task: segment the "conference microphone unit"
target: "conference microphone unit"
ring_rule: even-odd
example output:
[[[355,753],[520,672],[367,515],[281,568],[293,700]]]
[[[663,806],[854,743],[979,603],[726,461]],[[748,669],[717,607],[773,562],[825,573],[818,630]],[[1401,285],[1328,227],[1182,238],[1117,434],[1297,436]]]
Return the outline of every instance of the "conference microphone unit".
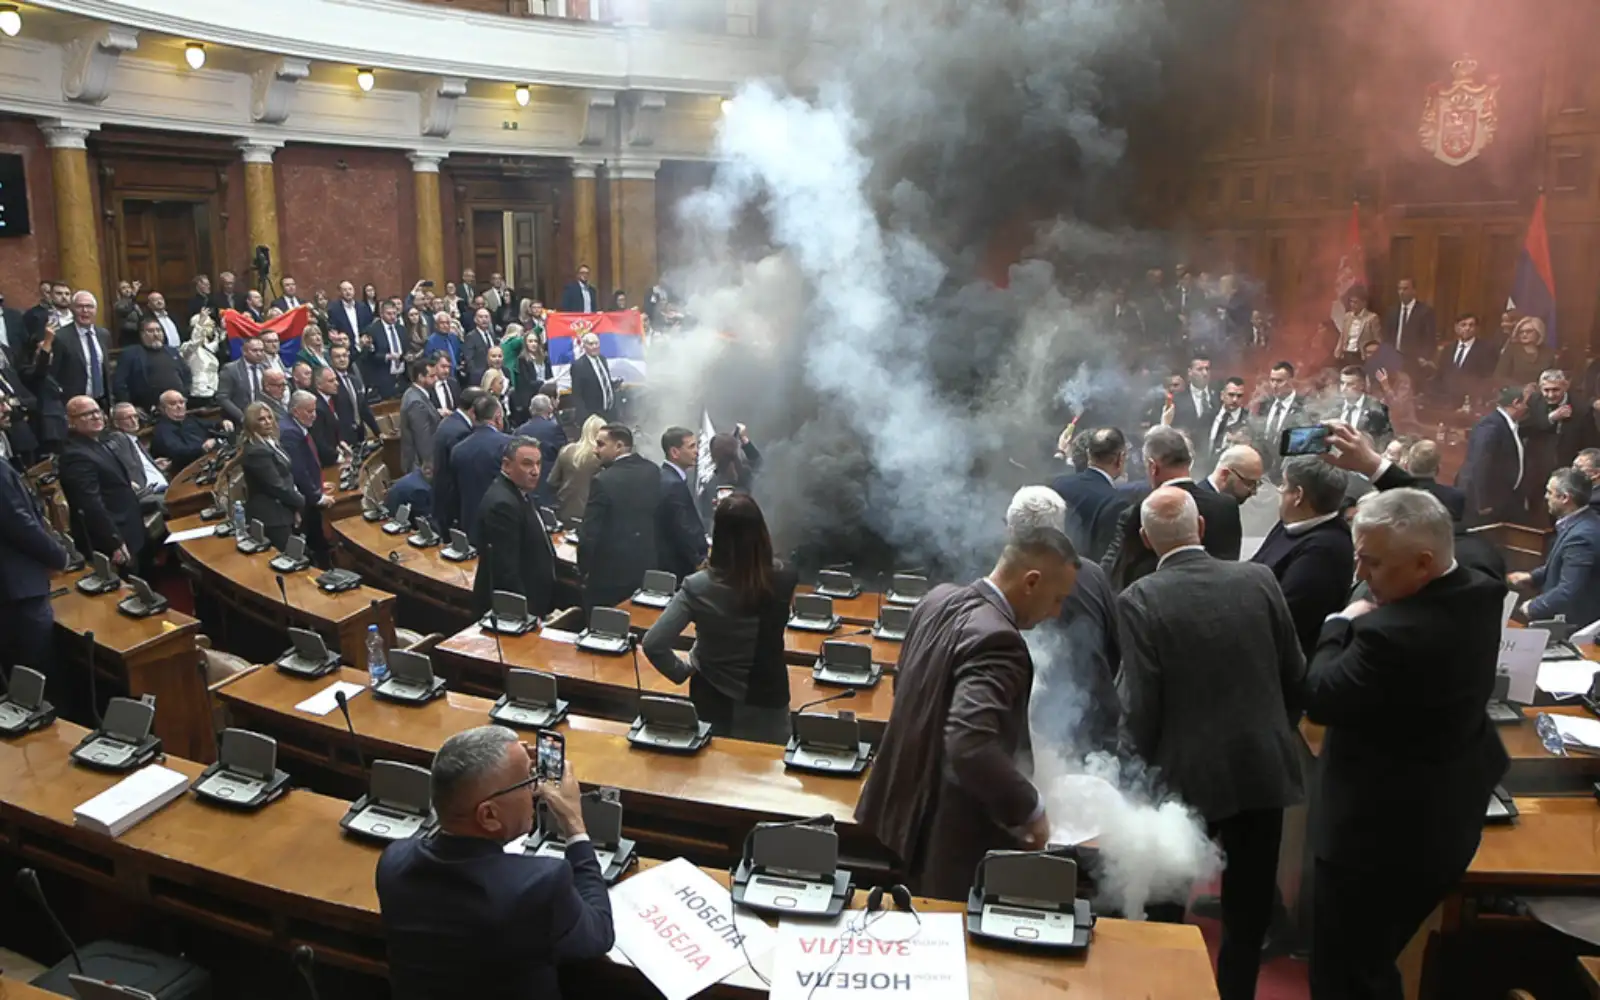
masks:
[[[285,628],[290,620],[290,613],[292,610],[292,606],[287,596],[285,579],[282,573],[275,574],[275,581],[279,590],[281,599],[285,609]]]
[[[638,658],[638,649],[639,641],[638,637],[630,632],[628,636],[628,644],[632,654],[633,671],[635,676],[637,701],[635,706],[642,705],[644,697],[641,674]]]
[[[862,774],[872,755],[871,745],[861,739],[860,726],[853,712],[841,711],[835,716],[805,714],[807,709],[835,701],[853,699],[858,693],[855,688],[806,703],[791,714],[791,737],[785,749],[784,762],[786,769],[838,776]]]
[[[335,690],[335,700],[346,724],[357,758],[358,764],[363,771],[368,770],[364,755],[359,743],[359,739],[354,728],[348,705],[348,698],[344,690]]]
[[[316,984],[314,971],[315,953],[310,946],[301,944],[292,951],[292,959],[296,969],[306,984],[311,1000],[320,1000],[319,992]]]
[[[85,631],[85,639],[87,646],[87,672],[89,695],[89,711],[97,730],[103,727],[103,718],[98,703],[97,683],[95,669],[96,634],[93,630]]]
[[[79,975],[84,974],[84,967],[78,947],[61,922],[46,898],[36,872],[32,867],[24,867],[18,871],[15,877],[15,884],[22,893],[34,902],[44,911],[57,935],[69,948]]]

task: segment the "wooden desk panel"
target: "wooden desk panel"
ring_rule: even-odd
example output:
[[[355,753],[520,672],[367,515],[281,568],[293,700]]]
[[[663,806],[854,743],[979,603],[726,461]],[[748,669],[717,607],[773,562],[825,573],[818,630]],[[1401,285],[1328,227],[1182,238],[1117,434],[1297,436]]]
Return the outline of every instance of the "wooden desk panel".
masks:
[[[609,717],[631,720],[638,710],[633,658],[628,655],[614,657],[580,651],[572,644],[547,639],[533,632],[520,636],[500,636],[505,666],[537,669],[557,674],[562,696],[585,702]],[[494,636],[473,624],[436,647],[435,653],[443,673],[455,680],[455,687],[497,697],[504,690],[503,674],[496,652]],[[849,704],[839,703],[835,706],[855,711],[863,727],[864,736],[872,742],[880,738],[893,706],[893,677],[885,676],[875,688],[859,692]],[[795,707],[840,693],[845,689],[817,684],[809,667],[789,667],[790,704]],[[638,682],[650,693],[683,694],[687,692],[658,672],[640,652]]]
[[[0,978],[0,1000],[61,1000],[58,994],[48,992],[10,978]]]
[[[902,643],[877,639],[872,636],[870,627],[845,623],[833,633],[829,634],[786,628],[784,633],[785,655],[790,663],[810,667],[821,656],[823,642],[835,640],[868,645],[871,649],[872,661],[887,671],[894,671],[897,667]]]
[[[169,521],[178,520],[197,515],[210,504],[216,484],[201,486],[196,481],[211,456],[207,454],[191,463],[169,479],[169,485],[165,495],[166,514]],[[343,490],[339,488],[341,467],[337,465],[323,469],[322,479],[333,487],[334,503],[323,511],[324,524],[360,512],[360,490]]]
[[[210,807],[187,795],[114,840],[72,827],[71,808],[115,783],[116,777],[73,767],[65,755],[85,731],[62,721],[46,730],[0,745],[0,846],[23,858],[149,902],[164,911],[214,926],[240,937],[283,950],[309,943],[322,961],[379,976],[387,975],[374,878],[379,848],[343,836],[337,825],[348,804],[298,789],[258,814],[244,814]],[[1095,945],[1085,958],[1069,959],[1036,956],[968,940],[967,951],[971,996],[976,1000],[1007,1000],[1025,993],[1043,1000],[1065,995],[1083,1000],[1124,1000],[1129,997],[1212,1000],[1217,996],[1203,939],[1196,927],[1103,919],[1097,924]],[[0,1000],[43,1000],[52,995],[0,979]],[[915,907],[928,912],[960,912],[960,903],[918,899]],[[166,766],[192,776],[202,770],[198,764],[171,757]],[[716,994],[756,1000],[765,993],[723,986]],[[866,893],[856,892],[852,907],[863,907]],[[710,871],[709,875],[726,886],[726,872]]]
[[[441,547],[422,549],[407,544],[405,535],[386,535],[382,530],[382,522],[369,522],[357,515],[332,523],[336,563],[362,575],[364,581],[396,594],[403,617],[423,627],[419,630],[452,633],[474,621],[472,589],[478,562],[455,563],[440,557]]]
[[[871,625],[877,621],[882,601],[882,593],[864,591],[859,596],[849,599],[835,598],[833,602],[835,612],[845,623]],[[797,593],[808,594],[816,592],[812,585],[803,585],[796,588]]]
[[[285,608],[269,563],[275,553],[269,551],[247,556],[237,550],[233,537],[206,536],[177,543],[183,562],[199,571],[206,586],[214,586],[220,599],[233,610],[268,626],[283,627],[284,623],[317,631],[349,661],[364,669],[366,664],[365,638],[368,625],[377,624],[389,648],[394,646],[394,595],[364,585],[336,595],[323,592],[315,583],[318,572],[314,569],[283,575],[289,607]],[[197,516],[169,524],[169,530],[175,533],[202,526]]]
[[[721,861],[737,858],[744,835],[756,822],[831,814],[839,820],[847,848],[882,862],[883,849],[854,829],[853,814],[862,780],[809,775],[783,769],[781,747],[717,738],[697,756],[679,756],[632,749],[625,739],[626,724],[578,717],[563,725],[568,755],[585,785],[607,785],[621,790],[630,836],[673,849],[712,850]],[[218,695],[232,709],[238,724],[279,738],[282,752],[347,774],[359,773],[341,715],[337,711],[321,717],[295,711],[293,706],[334,682],[334,675],[308,682],[265,667],[222,688]],[[350,700],[351,718],[365,754],[426,765],[445,739],[458,732],[488,723],[491,700],[453,692],[427,706],[411,707],[387,703],[364,694]],[[360,684],[366,681],[363,673],[345,668],[339,678]]]
[[[67,587],[67,592],[51,600],[58,637],[72,636],[59,644],[65,664],[88,666],[87,634],[94,633],[96,668],[116,678],[134,696],[155,695],[158,707],[154,730],[169,752],[204,761],[216,760],[216,746],[208,692],[196,641],[200,622],[173,609],[147,618],[133,618],[118,611],[117,603],[132,594],[130,589],[97,596],[85,595],[74,586],[84,573],[54,574],[53,587]]]
[[[1579,797],[1517,797],[1516,802],[1520,814],[1513,825],[1485,827],[1479,849],[1462,881],[1464,886],[1504,885],[1593,889],[1600,886],[1600,805],[1591,796]]]
[[[1580,974],[1590,996],[1596,1000],[1600,1000],[1600,958],[1588,956],[1583,956],[1578,959]]]

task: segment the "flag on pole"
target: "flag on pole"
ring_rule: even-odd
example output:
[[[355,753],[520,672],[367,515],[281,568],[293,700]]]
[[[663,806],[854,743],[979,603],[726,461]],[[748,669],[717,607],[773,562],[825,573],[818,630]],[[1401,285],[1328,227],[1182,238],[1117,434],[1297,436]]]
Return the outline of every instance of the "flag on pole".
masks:
[[[548,313],[546,319],[546,339],[549,364],[561,390],[571,391],[570,368],[575,358],[581,351],[579,343],[583,335],[592,332],[599,337],[601,355],[606,359],[613,376],[631,385],[645,382],[646,366],[644,340],[640,314],[636,309],[617,312],[588,314],[580,313]]]
[[[279,356],[285,366],[292,366],[300,350],[300,338],[309,323],[309,305],[301,305],[273,319],[258,323],[245,314],[230,309],[222,311],[222,323],[228,339],[230,358],[241,357],[243,339],[258,337],[267,332],[276,333],[279,339]]]
[[[1351,215],[1344,235],[1336,271],[1334,300],[1332,304],[1331,317],[1343,333],[1347,319],[1343,303],[1346,293],[1354,286],[1367,284],[1366,260],[1360,231],[1359,202],[1353,202]]]
[[[697,494],[711,479],[715,470],[711,454],[711,441],[716,433],[708,411],[702,410],[702,424],[699,435],[699,456],[697,466]]]
[[[1557,347],[1556,310],[1556,293],[1546,224],[1545,197],[1542,193],[1538,198],[1522,251],[1518,259],[1511,293],[1507,301],[1507,309],[1516,311],[1522,315],[1539,317],[1546,327],[1546,346]]]

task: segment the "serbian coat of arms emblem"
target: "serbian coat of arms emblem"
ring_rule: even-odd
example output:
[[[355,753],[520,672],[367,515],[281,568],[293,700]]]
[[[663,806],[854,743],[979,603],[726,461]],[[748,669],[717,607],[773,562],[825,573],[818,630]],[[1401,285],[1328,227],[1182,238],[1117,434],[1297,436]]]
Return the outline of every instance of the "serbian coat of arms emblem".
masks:
[[[1452,82],[1447,86],[1435,83],[1428,86],[1422,119],[1418,132],[1423,148],[1440,161],[1451,166],[1459,166],[1475,158],[1493,141],[1498,123],[1497,97],[1500,86],[1499,77],[1491,75],[1480,81],[1476,78],[1478,63],[1469,57],[1452,63]]]

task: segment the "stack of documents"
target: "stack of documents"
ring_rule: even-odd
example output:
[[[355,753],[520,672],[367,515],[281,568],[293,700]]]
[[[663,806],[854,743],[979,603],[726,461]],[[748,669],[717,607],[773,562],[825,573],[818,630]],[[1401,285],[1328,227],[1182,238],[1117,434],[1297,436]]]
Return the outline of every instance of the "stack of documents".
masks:
[[[1600,752],[1600,719],[1578,716],[1551,714],[1544,717],[1551,719],[1561,737],[1563,745],[1569,749],[1587,752]]]
[[[1544,661],[1538,665],[1536,687],[1557,699],[1571,698],[1588,693],[1592,686],[1596,670],[1600,668],[1599,662],[1579,659]]]
[[[74,815],[77,826],[112,837],[118,836],[182,795],[188,787],[189,779],[181,773],[159,765],[150,765],[124,779],[105,791],[75,808]]]

